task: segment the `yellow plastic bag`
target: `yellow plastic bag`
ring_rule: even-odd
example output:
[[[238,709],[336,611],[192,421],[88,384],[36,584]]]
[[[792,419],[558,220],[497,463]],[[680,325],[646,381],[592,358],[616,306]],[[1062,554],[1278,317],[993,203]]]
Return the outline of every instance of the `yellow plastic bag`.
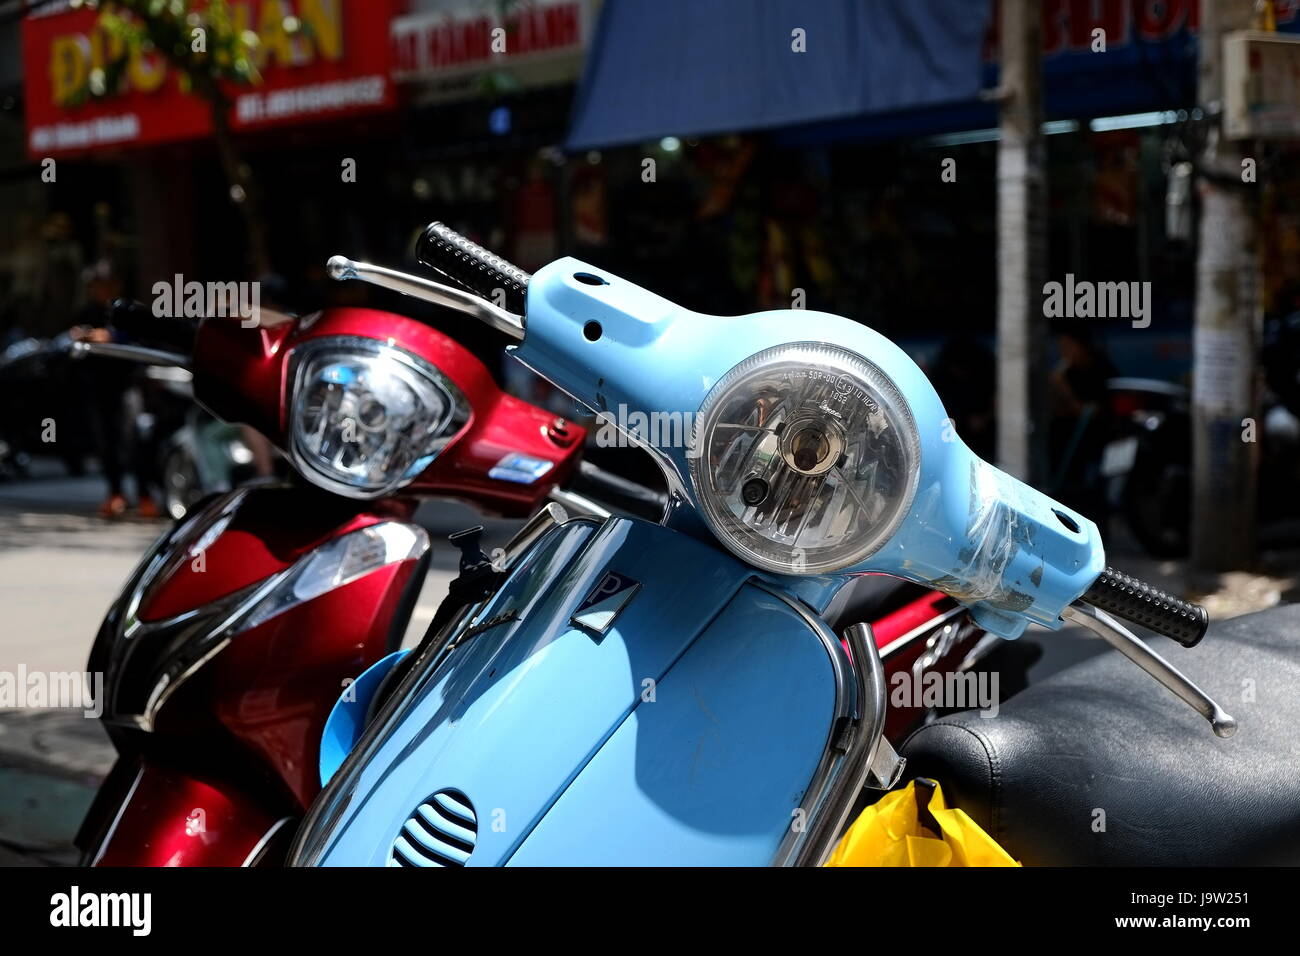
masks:
[[[961,809],[947,808],[939,784],[922,778],[911,782],[902,790],[891,792],[864,811],[845,834],[826,865],[844,866],[959,867],[1019,865]]]

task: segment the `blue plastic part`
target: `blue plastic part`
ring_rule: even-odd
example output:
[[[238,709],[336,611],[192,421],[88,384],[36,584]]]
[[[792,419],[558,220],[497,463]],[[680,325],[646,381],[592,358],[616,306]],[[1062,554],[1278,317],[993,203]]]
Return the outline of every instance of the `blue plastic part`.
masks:
[[[619,840],[629,853],[645,823],[638,859],[662,859],[661,836],[699,862],[711,858],[758,864],[768,863],[831,735],[835,703],[831,659],[819,633],[774,596],[749,585],[752,570],[714,547],[647,522],[615,518],[602,524],[573,520],[554,531],[534,547],[474,620],[501,620],[456,647],[422,682],[336,792],[339,803],[309,860],[320,865],[385,865],[404,820],[432,794],[449,789],[466,795],[478,817],[477,843],[467,865],[504,865],[577,782],[577,803],[609,817],[588,826],[628,830]],[[612,572],[641,586],[599,636],[570,622],[580,604]],[[571,833],[567,850],[559,837],[545,862],[561,865],[588,859],[590,849]],[[622,802],[640,786],[635,805]]]
[[[907,516],[894,535],[864,562],[843,572],[879,571],[906,577],[947,592],[970,607],[981,626],[1004,637],[1017,637],[1030,622],[1059,629],[1062,610],[1081,595],[1105,567],[1104,550],[1094,523],[978,458],[954,433],[937,393],[918,366],[898,346],[864,325],[819,311],[782,310],[737,317],[699,315],[580,260],[565,257],[542,268],[529,283],[526,339],[511,354],[595,411],[633,422],[632,413],[667,412],[692,420],[712,386],[735,365],[761,350],[795,341],[824,342],[852,350],[880,368],[905,396],[919,433],[921,452],[919,484]],[[651,446],[652,434],[633,435],[666,463],[678,493],[694,503],[684,442]],[[698,528],[689,508],[681,508],[683,529]],[[575,280],[577,272],[604,278],[603,285]],[[821,580],[810,589],[829,594],[836,582]],[[791,579],[788,588],[809,588]]]
[[[355,745],[364,729],[366,716],[375,693],[386,675],[410,651],[399,650],[384,657],[369,667],[354,681],[345,688],[334,705],[327,719],[322,736],[319,759],[319,769],[322,786],[329,781]]]

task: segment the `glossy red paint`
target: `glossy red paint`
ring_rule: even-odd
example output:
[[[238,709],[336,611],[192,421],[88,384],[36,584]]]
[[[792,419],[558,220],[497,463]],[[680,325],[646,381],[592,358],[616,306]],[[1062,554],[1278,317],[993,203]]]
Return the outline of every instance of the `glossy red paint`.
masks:
[[[939,616],[942,612],[956,605],[954,600],[940,592],[929,592],[916,600],[883,617],[873,624],[873,632],[877,646],[882,651],[897,639]]]
[[[157,715],[147,752],[166,756],[166,765],[143,762],[138,782],[127,788],[116,771],[82,827],[91,857],[104,865],[239,865],[275,820],[301,814],[318,792],[319,740],[327,716],[344,685],[381,657],[405,622],[421,565],[415,558],[386,566],[312,598],[235,637],[169,698]],[[583,446],[585,430],[502,392],[478,358],[428,325],[391,313],[359,308],[337,308],[298,318],[263,308],[258,326],[245,328],[237,319],[207,319],[197,333],[193,361],[195,396],[218,417],[252,426],[285,450],[294,349],[325,337],[360,336],[400,348],[435,366],[461,390],[469,406],[468,421],[432,464],[396,497],[370,502],[336,497],[306,486],[247,488],[230,522],[195,556],[175,561],[164,578],[147,585],[137,614],[142,621],[162,621],[206,605],[275,574],[341,535],[386,520],[408,521],[420,496],[455,496],[504,515],[528,515],[573,471]],[[491,478],[488,472],[512,451],[553,463],[548,473],[530,486]],[[206,836],[186,833],[186,816],[199,807],[206,813]],[[129,735],[124,761],[141,759]]]
[[[916,600],[883,617],[872,625],[877,647],[881,651],[887,692],[892,693],[899,685],[896,675],[906,675],[909,701],[915,666],[929,649],[926,642],[935,632],[942,614],[957,606],[957,602],[940,592],[929,592]],[[885,736],[897,744],[927,719],[928,709],[891,701],[886,713]],[[983,635],[978,629],[969,629],[969,633],[962,634],[943,656],[924,672],[946,673],[955,670]],[[912,633],[912,639],[900,644],[895,643]],[[952,622],[957,623],[960,617],[953,617]]]
[[[97,866],[242,866],[277,820],[222,775],[203,780],[151,761],[141,760],[132,772],[120,775],[127,792],[114,809],[120,812],[109,823],[90,863]]]
[[[252,425],[282,450],[286,448],[293,352],[301,344],[327,337],[362,336],[400,348],[435,366],[461,390],[470,406],[467,423],[432,464],[396,497],[371,503],[337,497],[306,487],[248,489],[230,523],[192,560],[178,561],[166,577],[147,586],[138,613],[142,621],[161,621],[197,609],[285,569],[328,541],[381,520],[408,520],[420,495],[459,496],[506,516],[530,514],[577,463],[585,431],[500,391],[481,361],[451,339],[420,322],[377,310],[341,307],[298,318],[264,308],[257,326],[245,328],[237,319],[209,319],[199,327],[193,361],[195,396],[221,419]],[[150,770],[135,789],[96,802],[85,832],[104,833],[119,814],[128,824],[117,829],[100,862],[236,864],[239,847],[278,811],[300,813],[317,793],[319,737],[329,711],[345,683],[384,654],[403,617],[418,561],[410,560],[387,566],[290,609],[234,639],[162,707],[151,746],[174,752],[176,766],[194,766],[183,754],[198,734],[214,756],[200,770],[207,784],[178,770]],[[240,816],[233,794],[247,794],[239,839],[194,843],[171,817],[150,824],[169,787],[189,803],[201,796],[213,804],[206,812],[220,821]],[[490,469],[511,451],[552,462],[551,471],[531,486],[489,478]],[[232,821],[222,832],[238,831]]]
[[[386,653],[391,629],[403,590],[415,569],[416,561],[392,564],[284,612],[241,636],[212,662],[211,699],[218,720],[240,744],[279,776],[303,812],[319,792],[319,744],[326,718],[347,683]]]
[[[249,490],[228,527],[197,556],[178,565],[175,571],[146,590],[138,616],[145,621],[161,620],[202,606],[283,570],[314,549],[344,534],[386,520],[408,520],[413,512],[413,501],[360,502],[319,493],[299,487],[266,487]]]

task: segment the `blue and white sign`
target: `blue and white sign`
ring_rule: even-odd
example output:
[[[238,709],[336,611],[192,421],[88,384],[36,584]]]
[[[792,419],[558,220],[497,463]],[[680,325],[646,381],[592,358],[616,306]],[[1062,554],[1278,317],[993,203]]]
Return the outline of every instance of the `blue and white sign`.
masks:
[[[523,484],[532,484],[549,472],[553,467],[553,462],[517,453],[509,453],[500,459],[489,472],[489,478]]]

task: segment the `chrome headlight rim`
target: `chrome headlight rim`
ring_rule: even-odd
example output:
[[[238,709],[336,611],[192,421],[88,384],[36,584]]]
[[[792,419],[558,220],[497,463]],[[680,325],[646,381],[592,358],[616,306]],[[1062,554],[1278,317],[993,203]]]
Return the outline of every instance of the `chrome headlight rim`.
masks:
[[[287,449],[291,463],[304,478],[322,489],[341,496],[361,500],[373,500],[387,496],[412,483],[462,432],[472,416],[472,408],[461,388],[440,369],[411,352],[387,341],[356,335],[340,335],[314,338],[293,347],[289,360],[289,386],[286,416]],[[424,379],[429,386],[439,393],[448,410],[433,430],[434,436],[401,474],[379,485],[364,486],[342,480],[334,473],[324,470],[311,452],[302,446],[299,402],[303,394],[305,373],[314,358],[329,352],[393,361]]]
[[[893,538],[911,510],[920,483],[921,443],[911,406],[890,376],[873,361],[850,349],[824,341],[805,340],[778,344],[754,353],[733,366],[711,386],[694,419],[692,442],[687,456],[693,497],[709,529],[730,552],[746,563],[772,573],[803,576],[849,572],[875,554]],[[866,396],[875,399],[897,433],[895,437],[907,474],[906,485],[893,503],[890,515],[855,547],[841,549],[846,552],[829,560],[818,559],[814,551],[792,546],[792,556],[784,559],[773,557],[743,543],[743,537],[756,534],[722,502],[710,482],[709,442],[718,412],[735,389],[780,363],[830,371],[856,378]],[[777,551],[776,542],[768,541],[767,550]],[[801,423],[803,416],[794,416],[790,422]]]

